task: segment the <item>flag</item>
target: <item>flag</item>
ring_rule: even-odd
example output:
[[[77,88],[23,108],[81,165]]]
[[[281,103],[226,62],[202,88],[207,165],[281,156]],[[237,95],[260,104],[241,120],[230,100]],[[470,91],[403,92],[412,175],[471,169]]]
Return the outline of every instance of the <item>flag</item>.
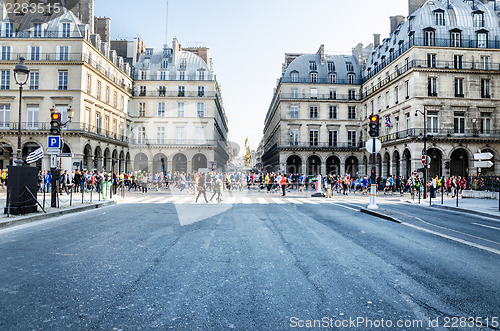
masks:
[[[44,155],[42,147],[39,148],[28,155],[26,159],[26,163],[30,164],[39,160],[40,159],[42,159]]]
[[[385,126],[389,128],[392,127],[392,123],[391,123],[389,115],[385,116]]]

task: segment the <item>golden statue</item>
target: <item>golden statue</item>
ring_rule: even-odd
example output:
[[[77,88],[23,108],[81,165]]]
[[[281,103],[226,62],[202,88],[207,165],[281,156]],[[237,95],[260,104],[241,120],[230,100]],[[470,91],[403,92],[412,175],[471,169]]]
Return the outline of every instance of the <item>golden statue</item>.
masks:
[[[245,165],[248,169],[251,165],[252,156],[251,153],[250,148],[247,144],[248,142],[248,137],[245,141],[246,154],[245,155]]]

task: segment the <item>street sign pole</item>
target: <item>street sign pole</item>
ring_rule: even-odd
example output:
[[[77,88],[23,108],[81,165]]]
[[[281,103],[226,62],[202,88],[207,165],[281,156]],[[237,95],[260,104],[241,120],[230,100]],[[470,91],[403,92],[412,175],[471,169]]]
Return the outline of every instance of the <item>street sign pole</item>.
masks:
[[[370,203],[367,208],[369,209],[373,209],[375,210],[379,208],[376,203],[376,174],[375,176],[376,168],[376,138],[372,138],[372,159],[371,180],[371,188]]]

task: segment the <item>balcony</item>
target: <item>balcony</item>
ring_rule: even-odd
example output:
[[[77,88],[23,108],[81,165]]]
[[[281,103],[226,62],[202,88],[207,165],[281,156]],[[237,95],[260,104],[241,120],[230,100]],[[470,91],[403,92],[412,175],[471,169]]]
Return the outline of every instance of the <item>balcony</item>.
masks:
[[[318,78],[312,81],[310,77],[304,78],[305,77],[297,78],[287,77],[283,77],[280,79],[280,83],[285,83],[308,84],[317,84],[340,85],[361,85],[361,79],[357,75],[354,80],[344,79],[340,79],[336,78],[333,83],[329,78]]]
[[[318,149],[332,150],[345,149],[351,150],[354,149],[358,149],[364,146],[364,144],[359,142],[358,143],[344,142],[331,143],[327,142],[321,142],[314,144],[309,143],[311,142],[282,142],[277,145],[277,148],[284,149],[307,149],[305,150],[313,149],[317,150]]]
[[[150,92],[144,91],[134,91],[132,96],[141,97],[152,97],[156,98],[160,97],[169,98],[216,98],[216,92],[208,92],[200,93],[197,91],[185,91],[181,93],[178,91],[171,91],[159,90],[154,92],[148,91]]]
[[[162,146],[183,147],[217,147],[218,145],[216,140],[197,140],[175,139],[131,139],[129,143],[133,145],[152,146]]]
[[[85,28],[80,27],[73,31],[64,33],[58,30],[45,30],[41,31],[29,30],[17,31],[8,36],[1,36],[0,34],[0,39],[15,38],[52,38],[79,39],[83,39],[85,36]]]
[[[469,138],[480,139],[500,139],[500,130],[492,130],[470,129],[462,130],[461,132],[457,132],[453,129],[427,129],[427,139],[432,139],[436,138],[445,139],[465,139]],[[379,137],[380,141],[383,143],[394,142],[399,140],[417,138],[423,138],[425,129],[421,128],[413,128],[415,129],[410,129],[393,133]]]
[[[358,94],[354,96],[347,94],[338,94],[334,97],[328,93],[324,94],[318,94],[314,95],[309,93],[301,93],[295,94],[281,93],[280,96],[281,99],[290,99],[300,101],[320,100],[323,101],[360,101],[361,99]]]

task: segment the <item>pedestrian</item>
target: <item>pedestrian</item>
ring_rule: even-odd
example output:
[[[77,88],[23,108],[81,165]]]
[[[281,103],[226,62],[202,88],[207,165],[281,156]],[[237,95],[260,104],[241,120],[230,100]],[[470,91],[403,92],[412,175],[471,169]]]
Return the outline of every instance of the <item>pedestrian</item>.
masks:
[[[205,179],[205,175],[203,174],[201,174],[198,181],[198,185],[197,190],[198,188],[198,194],[195,201],[197,203],[199,197],[203,194],[204,200],[205,198],[206,203],[209,203],[206,196]]]

